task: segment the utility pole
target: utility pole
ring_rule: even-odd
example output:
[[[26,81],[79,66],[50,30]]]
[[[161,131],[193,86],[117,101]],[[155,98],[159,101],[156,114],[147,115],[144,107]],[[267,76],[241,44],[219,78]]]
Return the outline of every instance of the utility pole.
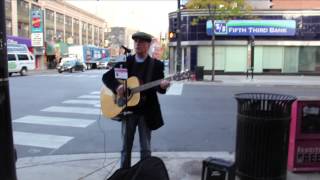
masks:
[[[181,58],[182,54],[181,56],[182,53],[181,48],[181,7],[180,0],[177,0],[178,2],[177,20],[177,28],[176,30],[177,44],[176,48],[177,52],[177,59],[176,57],[177,65],[177,72],[180,72],[181,70],[182,56]]]
[[[0,180],[16,180],[15,159],[15,155],[14,151],[12,129],[10,104],[9,87],[8,72],[7,53],[6,33],[5,18],[5,1],[1,0],[0,3],[0,152],[1,150],[0,159]]]

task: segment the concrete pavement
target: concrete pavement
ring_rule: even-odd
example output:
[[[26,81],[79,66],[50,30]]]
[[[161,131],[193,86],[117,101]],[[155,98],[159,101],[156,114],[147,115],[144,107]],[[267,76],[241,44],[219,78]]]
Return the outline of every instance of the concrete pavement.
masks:
[[[209,85],[222,85],[243,86],[251,85],[262,86],[320,86],[320,76],[315,76],[293,75],[291,76],[287,75],[254,75],[253,79],[249,76],[247,79],[246,75],[217,75],[215,76],[215,80],[213,83],[211,80],[211,76],[207,75],[206,74],[203,81],[189,81],[188,83],[204,84]]]
[[[18,178],[20,180],[78,180],[82,179],[87,180],[103,180],[110,176],[115,170],[119,168],[119,161],[120,157],[119,153],[98,153],[96,154],[82,154],[60,155],[51,156],[29,157],[18,159],[16,166]],[[171,180],[201,180],[201,175],[202,161],[208,157],[214,157],[234,161],[234,154],[226,152],[154,152],[153,155],[161,158],[165,163]],[[210,81],[211,76],[205,76],[203,81],[185,81],[184,83],[200,84],[205,85],[225,85],[244,86],[248,85],[265,86],[276,86],[280,85],[293,86],[320,86],[320,76],[270,76],[264,75],[254,76],[254,79],[248,78],[244,75],[217,75],[215,83]],[[287,177],[288,180],[316,180],[320,179],[320,173],[294,173],[288,172]],[[47,71],[39,71],[32,72],[29,74],[48,73],[58,73],[54,70],[49,70]],[[138,153],[133,153],[133,160],[134,162],[138,161],[139,157]]]
[[[97,154],[83,154],[61,155],[51,156],[31,157],[18,159],[17,166],[17,175],[19,180],[99,180],[103,180],[111,176],[119,167],[120,157],[120,153],[99,153]],[[214,157],[224,159],[230,161],[234,161],[234,154],[225,152],[154,152],[153,155],[161,158],[165,164],[169,174],[170,180],[201,180],[202,161],[208,157]],[[320,173],[295,173],[287,172],[287,180],[320,180]],[[137,162],[140,159],[138,153],[133,153],[133,163]]]

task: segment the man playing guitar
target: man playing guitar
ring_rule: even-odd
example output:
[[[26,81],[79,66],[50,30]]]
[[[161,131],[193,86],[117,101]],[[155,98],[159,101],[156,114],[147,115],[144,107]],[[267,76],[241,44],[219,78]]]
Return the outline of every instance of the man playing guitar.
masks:
[[[148,53],[152,39],[152,35],[142,32],[138,32],[132,35],[132,39],[134,40],[135,54],[127,56],[126,62],[117,63],[114,68],[104,74],[102,80],[106,87],[108,88],[122,100],[127,94],[131,94],[129,89],[128,92],[125,83],[120,83],[115,75],[117,68],[125,68],[127,71],[128,77],[134,76],[138,78],[141,84],[153,81],[160,80],[160,84],[154,87],[140,92],[140,98],[139,102],[136,106],[124,108],[125,115],[121,116],[122,128],[122,142],[123,142],[121,154],[121,168],[130,168],[131,164],[131,154],[136,127],[138,127],[140,143],[140,158],[143,159],[151,156],[151,131],[159,128],[164,124],[158,99],[157,92],[164,94],[171,83],[166,80],[162,80],[164,77],[164,65],[161,61],[151,58]]]

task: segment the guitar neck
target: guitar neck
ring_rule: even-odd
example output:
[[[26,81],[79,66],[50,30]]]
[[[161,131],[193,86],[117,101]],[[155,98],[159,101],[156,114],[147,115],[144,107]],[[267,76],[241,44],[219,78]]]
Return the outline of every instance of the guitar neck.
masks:
[[[173,77],[166,77],[168,78],[161,79],[147,83],[135,88],[131,89],[132,93],[134,93],[146,90],[156,86],[160,85],[161,81],[164,80],[170,80],[171,82],[172,78]]]

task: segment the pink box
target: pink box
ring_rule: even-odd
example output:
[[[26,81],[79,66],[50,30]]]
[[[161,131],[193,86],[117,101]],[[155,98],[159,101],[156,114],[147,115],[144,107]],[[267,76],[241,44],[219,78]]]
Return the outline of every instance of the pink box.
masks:
[[[288,150],[288,169],[292,171],[320,171],[320,97],[300,97],[293,103],[292,107],[290,129],[289,145]]]

